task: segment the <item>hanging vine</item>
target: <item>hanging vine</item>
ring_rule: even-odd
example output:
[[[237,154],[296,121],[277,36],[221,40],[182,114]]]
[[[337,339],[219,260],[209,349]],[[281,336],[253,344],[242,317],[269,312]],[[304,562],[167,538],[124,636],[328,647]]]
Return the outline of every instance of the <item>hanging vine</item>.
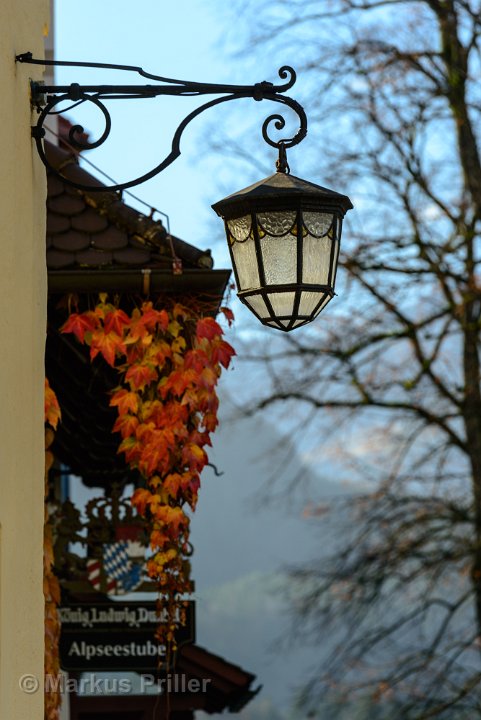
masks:
[[[147,573],[159,588],[159,613],[162,619],[158,627],[157,640],[169,650],[175,650],[175,628],[185,622],[185,595],[191,592],[189,527],[190,521],[186,508],[195,509],[200,483],[200,474],[208,460],[205,447],[211,444],[210,436],[218,424],[216,387],[222,367],[227,368],[235,351],[223,338],[222,327],[211,317],[198,317],[192,309],[176,304],[169,308],[156,309],[152,302],[145,302],[129,314],[114,305],[103,293],[99,302],[91,311],[71,314],[61,329],[63,333],[73,333],[79,341],[89,347],[91,361],[99,355],[119,373],[119,384],[111,396],[110,405],[116,408],[118,415],[113,430],[121,435],[119,450],[130,467],[139,471],[144,483],[132,495],[132,503],[148,525],[151,555],[147,561]],[[223,309],[230,324],[233,313]]]
[[[60,408],[55,394],[49,385],[49,381],[45,379],[44,413],[45,425],[45,505],[44,528],[43,579],[43,587],[45,604],[44,641],[45,709],[44,714],[45,720],[58,720],[61,701],[60,689],[57,680],[60,670],[59,654],[60,622],[58,612],[58,606],[60,602],[60,588],[58,580],[53,571],[54,559],[52,528],[49,518],[47,505],[48,487],[48,473],[54,461],[53,455],[49,449],[54,439],[54,432],[60,419]]]

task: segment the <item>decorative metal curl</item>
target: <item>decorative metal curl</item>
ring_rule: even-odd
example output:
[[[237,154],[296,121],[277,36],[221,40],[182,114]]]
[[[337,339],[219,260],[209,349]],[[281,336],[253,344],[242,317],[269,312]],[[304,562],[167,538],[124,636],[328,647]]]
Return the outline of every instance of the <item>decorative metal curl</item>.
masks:
[[[277,101],[286,104],[294,110],[301,120],[301,125],[294,138],[283,139],[275,141],[270,138],[268,132],[269,125],[273,122],[277,130],[281,130],[286,126],[285,118],[279,114],[274,114],[266,118],[262,126],[262,134],[263,138],[267,144],[278,149],[282,146],[288,148],[295,146],[303,140],[307,133],[307,118],[304,110],[300,104],[289,98],[278,98]]]
[[[104,104],[99,99],[92,95],[83,95],[81,102],[90,102],[99,108],[105,119],[105,129],[97,141],[92,142],[80,140],[80,136],[85,133],[85,128],[81,125],[74,125],[69,129],[68,138],[69,144],[81,151],[95,149],[104,143],[110,134],[112,125],[110,113]],[[57,105],[69,98],[65,95],[61,96],[54,96],[52,100],[48,102],[44,109],[40,114],[36,127],[42,127],[44,121],[49,114],[51,114],[50,110]],[[63,110],[57,114],[68,111]]]
[[[68,184],[83,191],[119,191],[143,183],[161,172],[176,160],[181,154],[180,145],[182,134],[189,123],[204,111],[219,104],[241,98],[250,97],[257,101],[267,100],[286,105],[296,113],[300,122],[300,128],[292,138],[285,138],[275,141],[269,134],[269,128],[273,122],[277,130],[282,130],[287,122],[281,114],[272,114],[262,124],[262,135],[266,143],[285,155],[285,150],[298,144],[307,135],[307,118],[303,108],[298,102],[281,94],[292,88],[296,81],[296,72],[289,66],[282,66],[278,72],[279,77],[287,82],[277,85],[265,81],[252,85],[227,85],[175,80],[147,73],[138,67],[132,66],[62,61],[50,61],[34,59],[31,53],[25,53],[16,57],[18,62],[45,65],[60,65],[114,69],[136,72],[144,77],[165,83],[163,85],[81,86],[76,83],[66,86],[48,86],[35,82],[31,82],[32,104],[37,107],[39,115],[36,125],[31,129],[40,158],[48,170]],[[102,101],[119,99],[148,98],[164,95],[195,97],[208,94],[221,95],[197,108],[185,117],[174,134],[170,152],[156,167],[135,179],[115,185],[85,185],[67,178],[48,162],[42,141],[45,135],[44,122],[50,114],[60,114],[66,110],[53,110],[64,101],[73,101],[75,105],[90,101],[99,108],[105,119],[105,128],[98,140],[93,142],[83,141],[80,137],[85,129],[80,125],[74,125],[69,132],[69,142],[75,149],[83,150],[96,148],[103,144],[110,134],[112,124],[110,114]]]

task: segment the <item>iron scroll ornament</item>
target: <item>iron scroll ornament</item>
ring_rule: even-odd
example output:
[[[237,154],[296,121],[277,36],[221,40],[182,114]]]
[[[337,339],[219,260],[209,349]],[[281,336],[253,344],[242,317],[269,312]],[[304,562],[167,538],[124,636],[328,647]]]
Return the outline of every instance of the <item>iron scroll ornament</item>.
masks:
[[[202,83],[177,80],[151,74],[136,66],[78,62],[41,60],[33,58],[31,52],[15,56],[18,62],[31,64],[112,69],[135,72],[144,77],[164,84],[161,85],[112,85],[82,86],[75,83],[65,86],[48,86],[35,81],[31,82],[31,103],[37,108],[39,115],[36,125],[32,127],[32,133],[40,158],[48,170],[68,184],[82,191],[121,191],[149,180],[172,164],[181,154],[180,144],[183,132],[189,123],[207,109],[232,100],[250,97],[257,101],[268,100],[288,106],[297,114],[301,126],[292,138],[274,140],[268,133],[272,125],[279,131],[285,127],[285,118],[278,113],[268,116],[262,126],[262,135],[266,143],[279,150],[279,165],[286,167],[285,150],[301,142],[307,134],[307,118],[304,109],[296,100],[284,95],[296,83],[296,72],[289,66],[282,66],[278,72],[279,77],[287,82],[277,85],[265,81],[251,85],[237,85]],[[84,185],[67,178],[48,163],[42,141],[46,133],[44,123],[50,115],[60,114],[86,102],[93,103],[102,113],[105,123],[105,129],[99,138],[92,143],[81,139],[85,129],[80,125],[74,125],[69,132],[69,143],[79,151],[93,149],[103,144],[109,136],[112,124],[110,114],[103,101],[107,100],[151,98],[163,95],[197,97],[205,95],[222,95],[198,107],[185,117],[174,134],[170,153],[153,169],[133,180],[109,186]],[[69,100],[74,104],[62,110],[55,110],[56,106]]]

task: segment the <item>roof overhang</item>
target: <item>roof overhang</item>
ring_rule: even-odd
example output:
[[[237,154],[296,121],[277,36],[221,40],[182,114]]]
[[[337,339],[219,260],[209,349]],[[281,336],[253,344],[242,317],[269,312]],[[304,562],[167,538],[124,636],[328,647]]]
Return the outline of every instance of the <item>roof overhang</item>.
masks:
[[[114,269],[110,270],[98,269],[93,270],[89,268],[84,270],[53,270],[48,272],[48,294],[83,293],[114,292],[128,292],[141,295],[158,294],[181,294],[188,295],[195,294],[200,296],[217,297],[221,301],[230,278],[231,271],[222,269],[216,270],[186,269],[180,274],[175,274],[171,271],[148,268],[140,268]]]

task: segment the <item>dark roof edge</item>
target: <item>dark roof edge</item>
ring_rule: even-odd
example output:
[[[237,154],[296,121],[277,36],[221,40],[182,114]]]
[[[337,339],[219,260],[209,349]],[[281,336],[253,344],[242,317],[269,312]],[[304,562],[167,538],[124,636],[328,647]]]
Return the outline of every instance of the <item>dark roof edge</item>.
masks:
[[[141,295],[172,293],[189,295],[193,293],[222,299],[231,275],[231,270],[222,270],[186,269],[178,275],[169,270],[143,269],[115,269],[109,270],[97,269],[93,272],[91,268],[83,270],[57,270],[48,272],[48,294],[112,292],[129,292]]]

